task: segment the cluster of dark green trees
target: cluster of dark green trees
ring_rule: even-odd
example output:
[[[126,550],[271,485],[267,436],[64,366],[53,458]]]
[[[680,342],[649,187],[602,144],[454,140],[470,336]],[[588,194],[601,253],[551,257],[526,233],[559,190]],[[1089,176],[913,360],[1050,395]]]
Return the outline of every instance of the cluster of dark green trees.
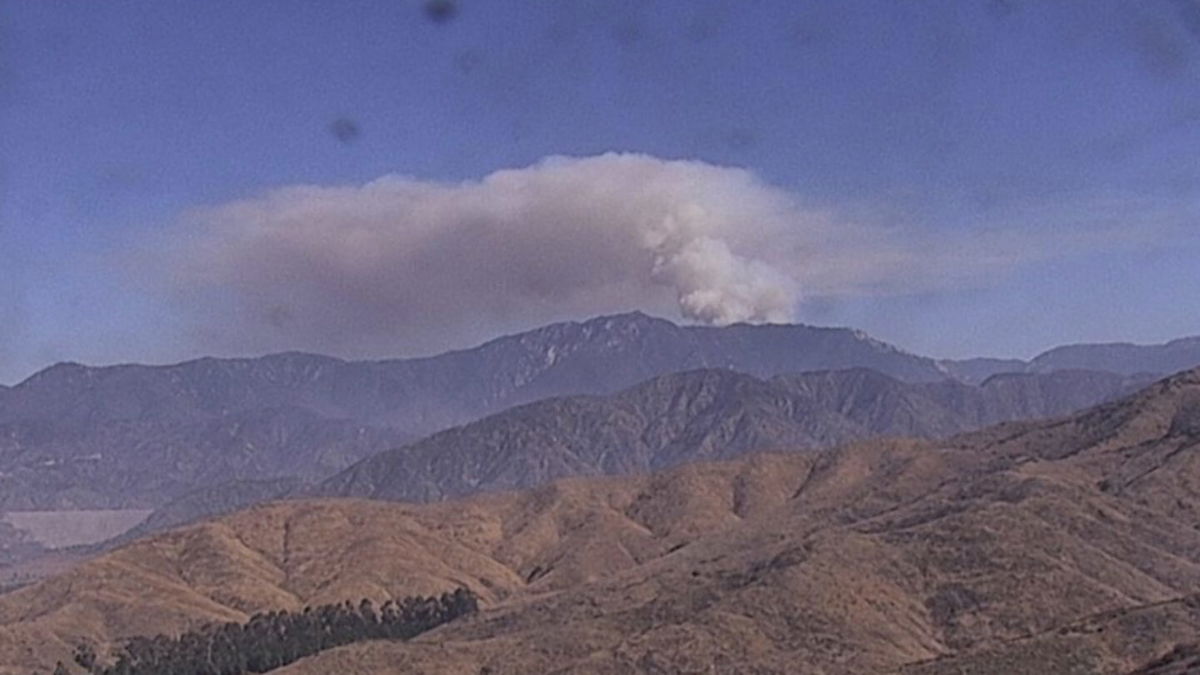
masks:
[[[94,675],[238,675],[267,672],[324,650],[364,640],[379,639],[408,639],[439,625],[477,611],[479,599],[470,590],[461,589],[435,597],[410,597],[398,602],[390,600],[377,609],[370,600],[364,600],[356,606],[349,602],[305,608],[302,612],[278,611],[254,615],[246,624],[229,623],[213,625],[175,637],[134,638],[124,645],[112,665],[101,665],[94,650],[88,645],[80,645],[75,652],[75,662]],[[56,673],[67,673],[66,667],[60,663]]]

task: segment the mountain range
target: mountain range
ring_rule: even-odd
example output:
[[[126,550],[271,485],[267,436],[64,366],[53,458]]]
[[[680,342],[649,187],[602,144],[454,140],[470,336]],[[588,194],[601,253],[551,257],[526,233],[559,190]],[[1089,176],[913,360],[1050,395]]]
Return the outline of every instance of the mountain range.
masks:
[[[906,383],[868,369],[783,375],[766,380],[728,370],[702,370],[661,376],[610,396],[557,397],[517,407],[375,455],[314,486],[297,479],[237,480],[194,490],[156,509],[146,521],[112,543],[120,543],[159,530],[276,499],[319,496],[349,496],[431,502],[480,492],[535,486],[561,477],[646,472],[686,462],[733,457],[750,452],[779,448],[813,451],[877,436],[940,437],[998,422],[1060,415],[1123,395],[1148,382],[1145,378],[1086,371],[1000,375],[977,386],[954,382]]]
[[[1073,369],[1098,370],[1128,375],[1141,374],[1170,374],[1200,365],[1200,336],[1177,339],[1160,345],[1140,345],[1129,343],[1080,344],[1055,347],[1036,356],[1032,360],[981,358],[939,361],[939,365],[956,378],[968,382],[979,382],[995,374],[1014,372],[1032,372],[1041,373]]]
[[[994,376],[977,387],[956,382],[906,383],[868,369],[782,375],[766,380],[728,370],[702,370],[661,376],[609,397],[589,396],[554,398],[514,408],[471,424],[438,433],[414,444],[379,453],[329,479],[309,494],[426,501],[465,496],[477,492],[530,487],[568,476],[644,473],[699,460],[729,459],[749,452],[780,449],[815,450],[880,436],[937,438],[1003,421],[1057,416],[1128,393],[1147,381],[1106,373],[1079,371]]]
[[[578,322],[560,323],[434,357],[377,361],[349,361],[311,354],[289,353],[242,359],[206,358],[168,366],[133,365],[90,367],[70,363],[53,366],[12,387],[0,388],[0,510],[160,507],[180,499],[214,500],[191,495],[240,481],[319,481],[381,451],[398,447],[434,432],[541,399],[579,394],[610,395],[655,377],[688,370],[722,368],[765,379],[787,373],[866,368],[910,384],[933,384],[950,378],[977,384],[1004,370],[1043,372],[1065,363],[1120,374],[1160,374],[1182,362],[1200,363],[1200,341],[1192,339],[1157,347],[1080,347],[1054,351],[1029,363],[992,360],[940,361],[911,354],[854,330],[793,325],[681,326],[636,312]],[[1052,408],[1032,406],[1031,411],[1057,413],[1098,401],[1120,390],[1087,388],[1068,394]],[[221,501],[240,504],[238,496],[227,489]],[[952,432],[978,424],[941,424]],[[849,431],[820,432],[844,439]],[[995,419],[972,413],[981,423]]]
[[[497,492],[427,505],[361,500],[293,500],[265,505],[140,540],[44,582],[0,596],[0,674],[45,673],[82,641],[104,651],[123,637],[181,630],[207,622],[245,621],[252,612],[437,592],[464,585],[483,598],[483,612],[407,642],[380,641],[342,647],[293,663],[279,673],[564,673],[679,672],[951,675],[1030,673],[1095,674],[1188,672],[1200,626],[1200,490],[1200,374],[1200,368],[1161,380],[1125,398],[1058,419],[1007,423],[939,441],[872,440],[818,453],[789,452],[692,463],[651,474],[566,479],[525,491]]]

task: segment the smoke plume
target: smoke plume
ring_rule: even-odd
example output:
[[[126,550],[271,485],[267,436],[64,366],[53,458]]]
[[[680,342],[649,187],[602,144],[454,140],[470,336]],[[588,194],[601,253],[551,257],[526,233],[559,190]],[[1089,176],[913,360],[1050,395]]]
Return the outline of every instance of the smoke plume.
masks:
[[[171,234],[168,253],[156,253],[173,280],[175,295],[192,313],[203,352],[303,349],[359,357],[429,353],[466,345],[501,332],[526,329],[547,322],[639,309],[663,316],[718,325],[736,322],[784,322],[792,319],[803,293],[821,298],[858,293],[903,292],[926,285],[960,284],[980,271],[1012,266],[1009,250],[1028,250],[985,239],[922,241],[844,222],[799,205],[793,195],[767,184],[746,170],[632,154],[609,154],[585,158],[552,157],[526,168],[497,171],[477,181],[447,184],[394,175],[351,187],[295,186],[199,212]]]
[[[206,308],[203,324],[240,327],[210,331],[234,343],[228,347],[271,349],[287,346],[362,354],[434,350],[500,329],[633,308],[705,323],[787,321],[793,316],[800,290],[788,250],[798,245],[796,220],[803,217],[786,194],[759,181],[747,171],[690,161],[666,161],[639,155],[608,154],[589,158],[552,157],[528,168],[499,171],[473,182],[444,184],[391,175],[359,187],[290,187],[195,214],[175,244],[171,268],[188,304]]]

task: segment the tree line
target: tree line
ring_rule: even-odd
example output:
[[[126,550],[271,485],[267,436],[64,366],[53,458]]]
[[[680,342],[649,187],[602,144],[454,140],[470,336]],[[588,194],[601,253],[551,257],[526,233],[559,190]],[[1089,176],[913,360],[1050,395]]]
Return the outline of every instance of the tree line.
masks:
[[[388,601],[378,608],[369,600],[364,599],[356,606],[350,602],[309,607],[299,612],[277,611],[256,614],[243,624],[234,623],[214,624],[176,636],[134,637],[114,654],[115,660],[109,665],[101,664],[93,647],[85,644],[77,647],[74,657],[76,663],[93,675],[243,675],[249,673],[264,673],[327,649],[371,639],[408,639],[437,626],[477,611],[479,598],[468,589],[461,588],[437,597],[411,597],[398,601]],[[66,675],[70,670],[60,661],[54,675]]]

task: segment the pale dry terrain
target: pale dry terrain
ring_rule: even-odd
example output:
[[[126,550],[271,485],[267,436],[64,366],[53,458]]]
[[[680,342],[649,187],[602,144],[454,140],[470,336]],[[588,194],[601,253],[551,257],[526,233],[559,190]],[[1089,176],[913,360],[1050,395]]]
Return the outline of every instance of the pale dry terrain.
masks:
[[[465,584],[483,596],[484,612],[406,643],[373,642],[332,650],[279,671],[289,673],[894,673],[1119,673],[1186,662],[1200,629],[1200,489],[1200,371],[1166,380],[1129,399],[1058,421],[1004,425],[942,443],[874,441],[821,454],[761,454],[729,462],[693,464],[652,476],[571,479],[533,490],[423,506],[346,500],[274,503],[140,541],[0,600],[0,672],[23,675],[48,670],[82,639],[104,645],[125,636],[180,630],[203,622],[241,620],[254,611],[369,597],[430,593]]]

